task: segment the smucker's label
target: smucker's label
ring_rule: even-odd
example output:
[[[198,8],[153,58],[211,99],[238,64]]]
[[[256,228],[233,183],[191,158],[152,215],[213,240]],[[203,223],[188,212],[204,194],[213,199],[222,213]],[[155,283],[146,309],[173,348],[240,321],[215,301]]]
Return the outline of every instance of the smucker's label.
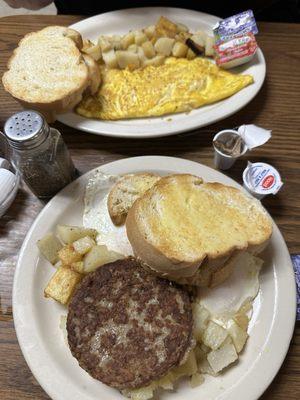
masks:
[[[280,189],[283,184],[280,175],[276,169],[272,166],[268,164],[264,163],[255,163],[253,164],[249,163],[243,175],[244,184],[249,191],[255,196],[256,193],[260,198],[268,194],[276,194]]]
[[[252,33],[247,33],[246,35],[237,37],[230,40],[224,42],[220,42],[214,46],[217,55],[216,60],[217,65],[222,66],[222,65],[238,59],[248,61],[250,57],[254,56],[256,52],[258,46],[254,36]],[[242,63],[242,62],[235,64],[238,65]]]

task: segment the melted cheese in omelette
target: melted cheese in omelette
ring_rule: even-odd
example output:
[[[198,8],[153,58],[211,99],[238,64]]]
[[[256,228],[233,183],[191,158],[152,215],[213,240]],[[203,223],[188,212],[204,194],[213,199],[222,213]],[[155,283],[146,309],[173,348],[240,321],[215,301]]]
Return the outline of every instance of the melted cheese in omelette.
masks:
[[[135,71],[101,68],[103,81],[96,95],[85,97],[77,107],[77,113],[86,117],[107,120],[113,120],[144,117],[160,116],[173,113],[186,112],[204,105],[213,103],[231,96],[253,82],[252,76],[234,74],[221,69],[205,58],[196,58],[192,60],[168,58],[162,66],[150,66]]]

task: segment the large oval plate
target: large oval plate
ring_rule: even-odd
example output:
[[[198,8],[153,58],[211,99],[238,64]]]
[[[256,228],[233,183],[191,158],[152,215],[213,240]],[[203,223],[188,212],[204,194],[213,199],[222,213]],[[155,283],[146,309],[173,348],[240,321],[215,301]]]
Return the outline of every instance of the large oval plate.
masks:
[[[66,309],[53,301],[43,297],[43,290],[53,272],[53,267],[40,257],[35,242],[48,232],[53,231],[58,223],[82,224],[84,190],[90,174],[89,172],[72,183],[52,199],[38,216],[27,235],[22,247],[15,272],[13,292],[13,307],[15,327],[22,352],[33,374],[47,393],[55,400],[125,400],[119,392],[93,379],[81,368],[71,354],[64,340],[62,332],[59,327],[61,315],[66,314]],[[205,383],[199,387],[192,389],[187,382],[183,382],[175,393],[166,392],[161,395],[161,400],[197,400],[201,398],[209,400],[256,400],[270,383],[279,369],[287,352],[294,328],[296,307],[296,291],[292,265],[286,245],[275,223],[270,245],[264,257],[265,261],[260,277],[260,291],[254,306],[254,313],[250,327],[250,337],[238,363],[216,378],[206,378]],[[168,157],[149,156],[124,159],[101,166],[101,171],[108,174],[121,174],[148,171],[164,175],[170,173],[189,173],[199,175],[207,181],[216,181],[242,189],[236,182],[217,171],[200,164],[186,160]]]
[[[171,135],[209,125],[233,114],[250,102],[260,89],[265,78],[266,66],[262,51],[259,49],[254,59],[246,65],[230,70],[236,73],[251,74],[255,82],[229,98],[211,105],[205,106],[188,113],[173,114],[163,117],[145,118],[115,121],[104,121],[82,117],[73,112],[60,115],[58,120],[71,127],[94,134],[128,138],[145,138]],[[152,8],[141,8],[116,11],[95,16],[81,21],[70,26],[80,32],[84,38],[96,40],[100,34],[124,34],[130,30],[142,28],[155,23],[162,14],[174,21],[180,22],[188,26],[191,31],[202,29],[211,35],[213,27],[221,18],[199,12],[184,9],[152,7]]]

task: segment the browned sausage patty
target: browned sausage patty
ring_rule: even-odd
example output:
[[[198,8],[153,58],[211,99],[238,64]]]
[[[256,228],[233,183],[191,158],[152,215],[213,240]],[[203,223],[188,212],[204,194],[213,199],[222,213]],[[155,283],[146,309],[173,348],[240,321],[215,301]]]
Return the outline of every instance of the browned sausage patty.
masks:
[[[72,354],[78,361],[80,366],[92,376],[110,386],[120,389],[135,388],[143,386],[164,375],[173,367],[179,364],[190,345],[192,334],[192,315],[191,306],[188,294],[180,287],[166,280],[157,277],[142,269],[136,260],[131,258],[104,265],[84,278],[75,293],[70,304],[67,321],[68,341]]]

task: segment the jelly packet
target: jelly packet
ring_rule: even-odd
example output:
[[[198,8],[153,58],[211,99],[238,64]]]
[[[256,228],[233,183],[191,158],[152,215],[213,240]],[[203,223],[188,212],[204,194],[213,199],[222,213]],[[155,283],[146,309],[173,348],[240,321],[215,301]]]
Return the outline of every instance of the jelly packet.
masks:
[[[256,23],[253,12],[252,10],[248,10],[227,18],[217,23],[213,29],[213,32],[216,40],[216,44],[229,40],[238,36],[244,35],[248,33],[252,33],[254,35],[258,33],[258,29]]]
[[[250,61],[254,56],[257,50],[258,46],[254,35],[258,33],[258,30],[252,10],[248,10],[225,19],[219,22],[213,29],[216,42],[214,47],[216,54],[216,61],[217,65],[225,69],[232,68]]]
[[[278,171],[272,166],[266,163],[260,162],[251,164],[253,163],[248,162],[248,166],[243,173],[243,185],[245,189],[258,199],[261,199],[267,195],[271,194],[275,195],[281,188],[283,184],[281,177]]]
[[[220,42],[220,43],[214,46],[217,55],[216,60],[216,64],[226,69],[234,67],[242,64],[247,62],[251,60],[255,54],[258,47],[257,43],[253,34],[249,33],[243,36],[239,36],[224,42]]]

